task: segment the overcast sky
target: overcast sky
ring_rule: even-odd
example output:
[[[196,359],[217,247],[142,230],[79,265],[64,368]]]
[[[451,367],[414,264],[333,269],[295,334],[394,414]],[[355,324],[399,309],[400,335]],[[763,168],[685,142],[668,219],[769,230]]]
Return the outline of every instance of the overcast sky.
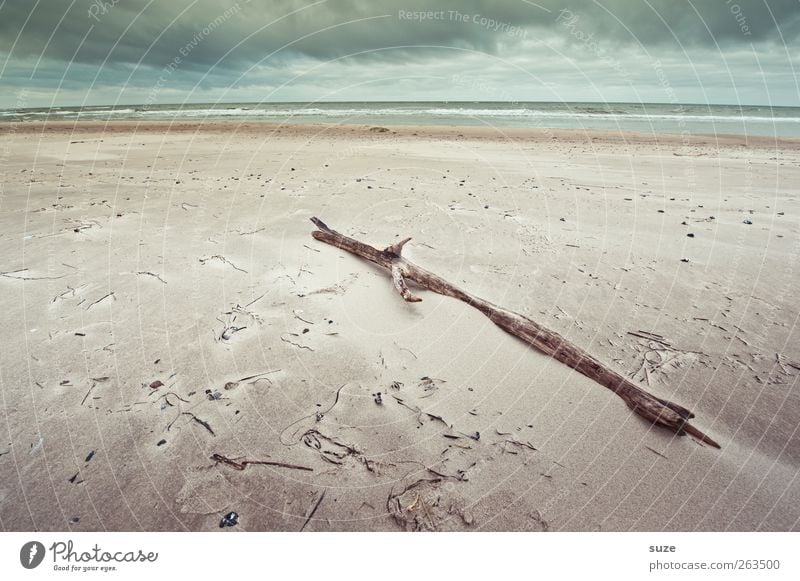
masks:
[[[318,0],[0,0],[0,108],[113,104],[260,101],[460,100],[507,101],[609,101],[800,105],[800,0],[483,0]]]

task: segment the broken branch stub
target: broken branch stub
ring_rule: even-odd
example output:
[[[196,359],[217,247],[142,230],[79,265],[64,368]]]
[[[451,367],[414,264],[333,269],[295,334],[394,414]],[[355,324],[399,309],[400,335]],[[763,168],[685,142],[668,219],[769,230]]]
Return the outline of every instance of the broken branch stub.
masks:
[[[680,405],[655,397],[616,372],[607,367],[577,346],[570,343],[557,333],[520,314],[500,307],[460,289],[439,276],[416,265],[402,256],[402,248],[411,238],[405,239],[382,250],[334,231],[315,216],[312,221],[318,229],[311,234],[317,240],[347,251],[389,270],[396,290],[407,302],[418,302],[422,300],[409,290],[405,280],[411,280],[423,287],[436,293],[458,299],[479,310],[500,328],[609,389],[623,399],[630,409],[650,422],[667,428],[678,434],[689,434],[698,440],[717,448],[721,448],[714,440],[687,422],[695,415]]]

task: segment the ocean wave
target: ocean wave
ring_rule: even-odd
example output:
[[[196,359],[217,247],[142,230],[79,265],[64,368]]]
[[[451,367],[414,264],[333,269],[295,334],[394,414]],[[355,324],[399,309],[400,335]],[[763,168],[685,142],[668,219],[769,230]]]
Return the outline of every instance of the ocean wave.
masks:
[[[124,115],[129,115],[135,113],[135,109],[129,109],[103,110],[80,110],[58,109],[52,109],[44,111],[22,111],[2,112],[3,115],[7,114],[19,116],[34,117],[46,117],[55,115],[79,117],[97,115],[97,116],[113,114]]]
[[[475,118],[488,117],[517,118],[587,119],[658,121],[750,122],[774,123],[786,122],[793,123],[800,123],[800,117],[731,114],[633,113],[618,110],[608,111],[599,110],[595,111],[582,110],[576,111],[551,111],[539,109],[515,108],[504,109],[490,108],[354,108],[347,109],[333,108],[315,108],[292,108],[272,109],[268,108],[196,109],[158,109],[137,111],[139,114],[151,117],[165,117],[170,118],[223,117],[227,116],[265,118],[318,117],[338,118],[347,117],[370,117],[381,118],[404,117],[471,117]]]
[[[690,123],[693,131],[761,132],[768,135],[777,127],[779,132],[792,135],[800,133],[800,108],[740,107],[667,104],[576,104],[479,103],[388,103],[252,104],[248,103],[152,106],[148,105],[67,107],[47,109],[0,110],[0,120],[35,120],[54,119],[128,120],[233,119],[242,121],[317,122],[447,125],[496,123],[504,126],[532,127],[603,127],[616,126],[622,129],[661,128],[676,130]]]

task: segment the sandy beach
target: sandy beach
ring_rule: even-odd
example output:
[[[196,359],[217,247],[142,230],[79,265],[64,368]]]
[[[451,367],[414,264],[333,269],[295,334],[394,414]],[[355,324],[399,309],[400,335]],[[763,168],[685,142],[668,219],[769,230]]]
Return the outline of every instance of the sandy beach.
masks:
[[[17,531],[218,530],[224,514],[236,511],[239,530],[694,531],[800,531],[800,299],[800,141],[725,136],[664,136],[572,131],[210,123],[0,123],[0,391],[0,528]],[[311,238],[313,215],[354,238],[382,247],[411,235],[404,255],[470,292],[539,321],[653,393],[690,408],[697,416],[692,422],[721,444],[720,451],[652,426],[630,411],[614,393],[506,334],[466,304],[418,289],[422,303],[403,303],[384,270]]]

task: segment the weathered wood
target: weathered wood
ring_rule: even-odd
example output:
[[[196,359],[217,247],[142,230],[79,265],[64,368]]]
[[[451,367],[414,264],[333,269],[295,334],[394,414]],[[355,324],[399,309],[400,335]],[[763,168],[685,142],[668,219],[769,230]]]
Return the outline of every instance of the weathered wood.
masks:
[[[688,433],[695,438],[716,448],[721,448],[715,441],[687,422],[695,416],[692,412],[677,404],[655,397],[619,374],[605,366],[583,350],[567,341],[557,333],[545,328],[531,319],[472,295],[451,284],[444,279],[414,264],[402,256],[402,248],[411,239],[406,239],[381,250],[334,231],[317,218],[311,218],[318,229],[311,234],[315,239],[342,249],[368,260],[390,271],[396,289],[406,301],[417,302],[421,300],[409,290],[405,280],[411,280],[431,291],[460,300],[479,310],[502,329],[611,390],[624,400],[629,408],[652,423],[663,426],[678,434]]]

